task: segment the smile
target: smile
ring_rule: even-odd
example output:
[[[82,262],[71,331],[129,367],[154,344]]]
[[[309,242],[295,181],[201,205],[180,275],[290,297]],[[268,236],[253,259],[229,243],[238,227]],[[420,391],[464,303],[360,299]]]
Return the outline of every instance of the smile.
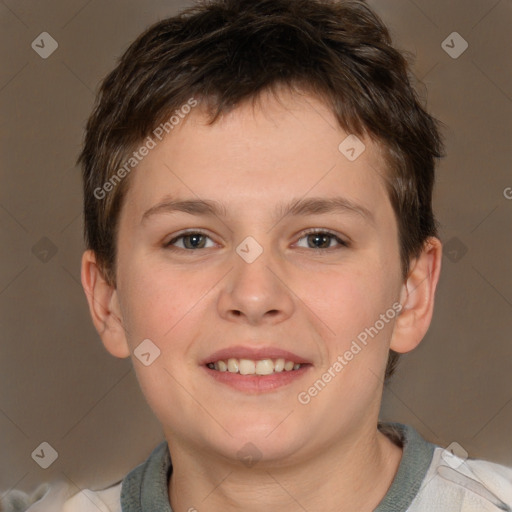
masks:
[[[258,375],[262,376],[277,373],[293,371],[299,370],[302,365],[283,358],[273,359],[265,359],[257,360],[231,358],[207,363],[208,368],[221,372],[226,372],[243,375]]]

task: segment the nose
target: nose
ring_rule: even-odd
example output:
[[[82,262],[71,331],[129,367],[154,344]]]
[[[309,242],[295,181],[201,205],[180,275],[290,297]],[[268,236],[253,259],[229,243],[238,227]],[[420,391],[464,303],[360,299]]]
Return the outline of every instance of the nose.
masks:
[[[292,315],[294,308],[293,294],[283,279],[279,277],[284,273],[278,263],[278,258],[272,256],[270,251],[265,250],[256,260],[248,263],[233,250],[233,269],[227,275],[219,294],[217,303],[219,315],[223,318],[232,322],[243,323],[254,325],[264,324],[266,325],[277,324],[287,319]]]

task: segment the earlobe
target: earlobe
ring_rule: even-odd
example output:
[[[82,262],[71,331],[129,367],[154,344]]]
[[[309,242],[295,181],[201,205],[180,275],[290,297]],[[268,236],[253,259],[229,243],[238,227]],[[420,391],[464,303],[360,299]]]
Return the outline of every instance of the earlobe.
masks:
[[[96,262],[94,251],[88,250],[83,253],[81,268],[81,279],[88,303],[93,323],[101,338],[104,345],[108,352],[116,357],[125,358],[130,356],[130,352],[123,325],[117,294],[116,288],[108,283],[105,279]]]
[[[402,310],[396,321],[390,348],[399,353],[405,353],[414,349],[421,341],[425,335],[430,325],[433,313],[435,293],[440,274],[442,253],[442,245],[439,239],[431,237],[426,242],[420,255],[412,261],[410,271],[406,280],[402,287],[401,298]]]

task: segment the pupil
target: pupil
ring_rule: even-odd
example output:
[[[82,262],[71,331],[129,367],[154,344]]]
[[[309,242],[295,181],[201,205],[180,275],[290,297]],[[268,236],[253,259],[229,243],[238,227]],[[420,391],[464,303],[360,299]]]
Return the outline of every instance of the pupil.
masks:
[[[199,234],[195,234],[197,235],[188,235],[185,239],[185,243],[184,245],[188,248],[195,248],[202,247],[203,244],[201,243],[203,235]]]
[[[324,234],[312,234],[314,235],[309,235],[311,236],[310,240],[313,240],[314,247],[326,248],[330,247],[329,246],[330,235]]]

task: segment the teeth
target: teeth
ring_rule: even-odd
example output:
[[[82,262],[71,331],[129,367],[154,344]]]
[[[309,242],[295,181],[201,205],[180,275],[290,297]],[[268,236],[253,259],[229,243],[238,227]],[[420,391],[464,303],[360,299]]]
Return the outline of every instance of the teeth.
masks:
[[[255,373],[259,375],[268,375],[273,373],[274,371],[274,366],[275,368],[274,362],[270,359],[264,359],[266,360],[261,360],[256,363],[255,369]]]
[[[282,372],[284,369],[285,364],[285,360],[281,358],[275,361],[274,367],[274,371],[277,372]]]
[[[254,361],[245,359],[240,359],[239,364],[239,373],[243,375],[247,375],[254,374],[256,369],[256,365]]]
[[[220,360],[213,363],[209,363],[207,366],[211,369],[223,372],[238,373],[242,375],[269,375],[273,373],[279,373],[285,371],[291,371],[300,369],[302,365],[298,363],[280,358],[273,360],[271,359],[255,360],[230,358],[227,360]]]
[[[237,373],[239,369],[238,364],[238,360],[233,358],[229,358],[231,359],[228,359],[227,366],[228,371],[232,373]]]

